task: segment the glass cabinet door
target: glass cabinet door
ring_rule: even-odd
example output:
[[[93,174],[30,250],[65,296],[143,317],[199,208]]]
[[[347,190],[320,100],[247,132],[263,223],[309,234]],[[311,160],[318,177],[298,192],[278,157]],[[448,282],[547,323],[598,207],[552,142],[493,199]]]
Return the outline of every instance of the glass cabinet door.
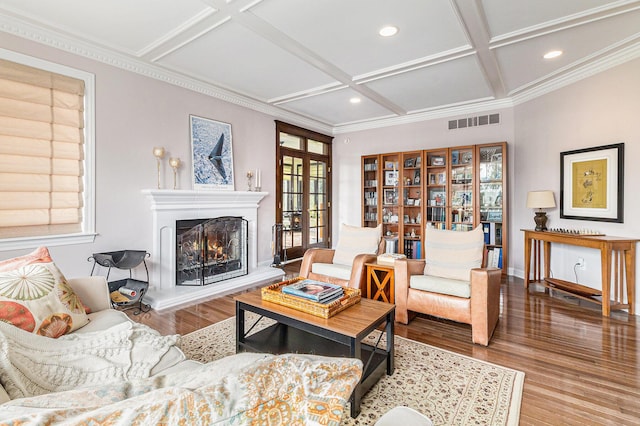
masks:
[[[426,188],[425,207],[426,221],[429,226],[438,229],[446,229],[447,215],[447,201],[448,197],[447,190],[447,177],[448,153],[446,149],[444,150],[429,151],[425,152],[426,162],[425,187]]]
[[[373,156],[362,156],[362,183],[363,189],[362,210],[363,214],[362,223],[362,227],[376,227],[378,224],[378,202],[379,198],[378,181],[378,155]]]
[[[501,145],[484,145],[478,147],[479,171],[479,200],[480,220],[485,236],[485,242],[488,253],[487,266],[502,268],[506,254],[503,243],[503,219],[504,204],[503,200],[504,190],[504,151],[506,147]]]
[[[452,230],[469,231],[473,229],[474,215],[474,202],[473,198],[474,188],[473,175],[474,177],[474,147],[458,148],[450,150],[450,179],[449,183],[450,187],[450,220]]]
[[[400,177],[399,164],[399,154],[385,154],[382,157],[382,211],[383,236],[386,241],[386,247],[385,251],[389,253],[399,253],[399,217],[400,213],[399,204],[399,181]]]

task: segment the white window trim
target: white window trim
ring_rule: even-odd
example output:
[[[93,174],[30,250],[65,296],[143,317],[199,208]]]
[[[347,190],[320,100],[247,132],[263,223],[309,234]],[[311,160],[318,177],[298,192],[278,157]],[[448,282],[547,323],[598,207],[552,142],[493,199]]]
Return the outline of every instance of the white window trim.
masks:
[[[84,163],[85,171],[83,181],[84,186],[83,195],[84,206],[83,211],[82,232],[73,234],[67,234],[51,236],[43,236],[0,239],[0,251],[30,248],[41,246],[56,246],[74,244],[90,243],[94,242],[96,234],[95,229],[95,75],[91,73],[4,49],[0,49],[0,58],[29,66],[83,80],[85,84],[84,106],[85,120]]]

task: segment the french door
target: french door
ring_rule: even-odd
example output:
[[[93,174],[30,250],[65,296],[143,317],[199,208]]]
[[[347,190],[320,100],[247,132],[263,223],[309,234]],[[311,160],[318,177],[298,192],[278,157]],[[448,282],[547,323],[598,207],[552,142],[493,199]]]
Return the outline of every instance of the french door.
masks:
[[[331,137],[276,121],[277,151],[277,189],[276,222],[282,224],[282,252],[279,257],[284,260],[300,258],[307,249],[314,247],[330,247],[331,223]]]

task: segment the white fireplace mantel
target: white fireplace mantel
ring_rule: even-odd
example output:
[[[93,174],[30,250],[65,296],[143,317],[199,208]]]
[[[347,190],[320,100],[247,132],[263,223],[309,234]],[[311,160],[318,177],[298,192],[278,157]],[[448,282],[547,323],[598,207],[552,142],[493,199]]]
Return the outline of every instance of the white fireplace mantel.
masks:
[[[261,200],[269,193],[265,192],[233,191],[216,190],[207,191],[183,190],[145,190],[141,191],[151,199],[151,210],[168,210],[195,209],[201,208],[208,209],[212,208],[217,209],[243,207],[257,209]]]
[[[209,191],[181,190],[154,190],[146,189],[141,191],[149,199],[151,208],[153,237],[150,264],[150,288],[147,299],[154,309],[161,309],[219,293],[227,292],[282,276],[282,270],[271,268],[258,269],[257,257],[258,249],[257,232],[259,203],[269,193],[261,192],[213,190]],[[223,216],[231,216],[242,217],[248,221],[248,275],[204,286],[176,286],[176,220],[183,220],[216,218]]]

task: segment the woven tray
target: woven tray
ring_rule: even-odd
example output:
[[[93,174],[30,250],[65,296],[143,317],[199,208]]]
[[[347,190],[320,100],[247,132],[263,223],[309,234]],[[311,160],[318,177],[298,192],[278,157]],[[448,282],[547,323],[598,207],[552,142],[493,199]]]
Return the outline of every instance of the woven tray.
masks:
[[[282,293],[282,287],[306,279],[303,277],[298,277],[294,279],[278,283],[262,288],[262,299],[271,302],[292,308],[319,317],[328,318],[359,302],[361,298],[359,289],[344,287],[344,296],[330,303],[326,304],[319,303],[299,297]]]

